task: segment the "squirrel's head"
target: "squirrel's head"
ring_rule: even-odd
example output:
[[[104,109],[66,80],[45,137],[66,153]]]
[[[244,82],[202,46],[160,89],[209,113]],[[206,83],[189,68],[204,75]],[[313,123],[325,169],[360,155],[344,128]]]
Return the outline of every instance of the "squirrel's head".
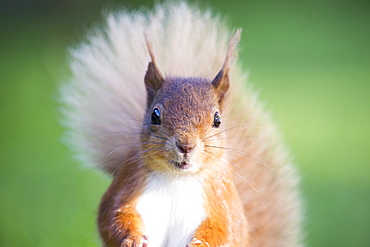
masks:
[[[225,147],[224,140],[224,124],[222,120],[222,111],[224,99],[230,85],[229,78],[230,58],[239,39],[240,33],[238,31],[230,43],[227,55],[223,66],[217,75],[212,79],[199,78],[163,77],[157,66],[150,44],[148,42],[149,52],[152,60],[149,64],[144,80],[147,91],[147,110],[144,121],[144,126],[142,134],[142,155],[150,169],[158,171],[166,171],[178,174],[199,173],[207,166],[217,163],[222,162]]]

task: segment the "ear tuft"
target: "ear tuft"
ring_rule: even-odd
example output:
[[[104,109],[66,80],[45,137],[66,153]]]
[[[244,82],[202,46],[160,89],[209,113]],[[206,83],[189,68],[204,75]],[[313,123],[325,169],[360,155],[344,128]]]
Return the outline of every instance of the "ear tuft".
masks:
[[[236,58],[237,54],[236,53],[236,49],[240,39],[242,29],[237,29],[230,40],[225,60],[222,68],[212,82],[212,84],[218,95],[218,100],[219,104],[221,104],[226,93],[230,85],[229,78],[229,73],[230,67],[232,63]]]
[[[152,102],[155,96],[158,91],[162,86],[164,81],[164,79],[157,66],[153,50],[152,44],[150,41],[147,33],[145,33],[145,39],[148,50],[151,60],[148,65],[147,71],[144,79],[146,88],[147,90],[147,105],[149,106]]]

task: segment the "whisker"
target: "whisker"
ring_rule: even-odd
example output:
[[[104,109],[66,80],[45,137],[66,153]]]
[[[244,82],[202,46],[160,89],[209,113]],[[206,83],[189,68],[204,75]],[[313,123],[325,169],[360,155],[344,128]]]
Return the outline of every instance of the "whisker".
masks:
[[[105,165],[109,163],[116,161],[114,160],[119,160],[125,158],[123,157],[127,157],[124,155],[120,155],[122,156],[115,157],[107,160],[94,166],[87,170],[86,174],[94,170],[99,169]],[[143,153],[148,152],[154,150],[155,148],[152,149],[143,151],[141,152]],[[106,156],[112,155],[113,152],[117,150],[113,150]],[[116,170],[120,168],[120,165],[116,165],[118,166]],[[105,174],[109,173],[108,172],[108,171],[104,173]],[[165,148],[163,147],[156,147],[159,148]],[[159,144],[164,144],[162,143],[156,143]]]
[[[213,139],[209,138],[208,141],[222,140],[235,139],[250,139],[254,136],[241,136],[239,137],[226,137],[212,138]]]
[[[212,131],[207,132],[203,137],[202,135],[202,139],[207,140],[212,137],[215,136],[219,135],[228,131],[238,128],[251,127],[251,125],[238,125],[240,126],[235,126],[227,128],[216,133],[212,135],[208,136],[207,136],[209,132],[210,132]],[[259,128],[255,126],[254,126],[253,128]]]
[[[95,182],[82,194],[80,199],[84,198],[98,183],[100,181],[101,181],[102,178],[108,174],[108,171],[104,171],[106,172],[103,172]]]
[[[126,147],[131,145],[132,146],[139,146],[147,144],[156,144],[163,145],[163,143],[159,142],[144,142],[140,143],[130,143],[115,145],[111,147],[116,147],[116,148],[109,152],[107,156],[108,156],[121,149],[126,148]]]
[[[104,134],[99,136],[99,138],[103,138],[108,136],[111,135],[115,135],[119,134],[126,135],[140,135],[141,133],[141,129],[130,129],[130,131],[113,131],[103,130],[99,130],[99,132],[104,133],[106,134]]]
[[[151,151],[157,151],[155,150],[165,149],[165,147],[163,146],[161,147],[157,147],[149,149],[143,150],[145,151],[141,151],[141,154],[144,154]]]
[[[124,166],[128,166],[140,160],[142,160],[151,155],[155,154],[159,152],[161,148],[165,148],[163,147],[158,147],[160,148],[155,148],[148,150],[147,150],[140,152],[140,154],[136,159],[132,159],[131,157],[131,161],[127,163],[125,162],[121,163],[112,173],[113,176],[119,169],[120,169]],[[154,151],[153,150],[158,152],[147,153],[150,151]],[[144,156],[142,155],[145,154]]]
[[[167,141],[168,141],[168,138],[163,137],[151,134],[150,135],[150,136],[160,139]]]
[[[262,165],[270,169],[273,169],[267,165],[261,158],[257,156],[257,157],[261,159],[263,161],[257,160],[259,159],[252,157],[255,156],[255,155],[249,152],[244,151],[244,152],[237,149],[227,147],[223,147],[210,145],[205,145],[205,147],[216,148],[222,149],[235,152],[240,154],[251,159],[257,163]]]
[[[256,193],[259,193],[259,191],[245,178],[229,166],[228,167],[229,171],[230,170],[236,175],[249,185]]]
[[[229,165],[228,164],[227,168],[240,178],[246,183],[257,193],[259,193],[255,186],[244,177],[236,171]],[[240,166],[231,161],[226,159],[223,157],[217,157],[223,160],[229,164],[230,163],[239,168],[239,169],[243,169]],[[202,152],[210,157],[212,157],[211,154],[213,154],[213,153],[207,150],[204,150],[204,152]]]
[[[209,136],[206,136],[213,130],[211,130],[205,134],[205,135],[200,138],[206,140],[207,140],[212,137],[215,136],[219,135],[233,128],[236,128],[234,127],[230,128],[228,128],[220,131],[216,133]]]
[[[230,160],[236,160],[234,161],[238,160],[234,157],[228,155],[226,156],[230,159],[226,159],[225,157],[218,157],[228,163],[230,163],[237,167],[238,169],[243,170],[243,168],[239,165],[236,163]],[[209,153],[208,155],[210,156],[209,154],[212,154],[214,155],[214,153],[208,150],[204,150],[204,152],[208,152]]]
[[[113,172],[111,172],[111,175],[114,176],[118,170],[122,168],[124,166],[128,166],[141,160],[145,158],[150,155],[156,154],[161,150],[159,149],[164,149],[164,147],[158,147],[150,149],[140,152],[142,153],[136,157],[138,158],[132,159],[131,157],[131,161],[127,163],[128,162],[123,162],[119,165],[116,166]],[[99,177],[90,187],[81,197],[82,197],[86,196],[103,177],[110,173],[109,171],[104,171]],[[96,169],[101,166],[103,166],[108,163],[113,161],[116,160],[124,158],[124,156],[120,156],[108,160],[93,167],[86,172],[86,174]],[[141,171],[141,176],[143,176],[143,171]],[[156,152],[151,152],[153,151],[158,151]]]
[[[112,161],[124,158],[126,156],[120,156],[113,158],[105,161],[94,166],[87,170],[86,174],[90,172],[99,168],[107,164],[108,163],[112,162]],[[105,172],[105,174],[107,173],[109,172]]]

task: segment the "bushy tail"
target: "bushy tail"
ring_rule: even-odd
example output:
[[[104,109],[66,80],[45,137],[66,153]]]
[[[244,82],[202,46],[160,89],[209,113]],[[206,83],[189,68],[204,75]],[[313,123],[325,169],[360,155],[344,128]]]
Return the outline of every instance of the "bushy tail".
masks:
[[[191,7],[183,1],[156,5],[154,12],[119,12],[109,15],[104,29],[94,30],[85,43],[72,50],[70,66],[73,74],[71,81],[62,88],[62,98],[64,105],[65,123],[69,130],[68,136],[80,159],[85,163],[99,167],[108,172],[112,173],[134,146],[139,144],[140,131],[146,108],[146,94],[144,84],[144,76],[150,59],[145,43],[145,34],[148,34],[151,40],[159,69],[168,75],[214,78],[224,62],[228,43],[231,33],[222,20],[208,11],[199,11],[199,7]],[[246,216],[250,224],[252,246],[299,246],[299,201],[295,187],[297,182],[296,175],[287,161],[287,156],[278,139],[268,117],[257,102],[256,96],[246,84],[246,76],[241,71],[239,64],[235,60],[230,71],[231,88],[225,108],[227,117],[222,117],[229,126],[227,151],[236,174],[235,178],[245,205]]]
[[[77,151],[78,158],[87,164],[97,166],[112,173],[121,160],[130,150],[130,145],[137,143],[142,120],[144,116],[146,103],[146,93],[144,85],[144,77],[150,58],[145,43],[145,32],[151,39],[159,68],[167,75],[213,77],[221,67],[225,56],[229,34],[224,24],[219,21],[211,12],[201,12],[183,3],[176,2],[157,6],[153,12],[142,11],[130,13],[124,11],[111,14],[107,17],[105,28],[92,31],[86,42],[71,51],[71,57],[70,66],[73,76],[70,82],[62,88],[62,99],[64,103],[65,124],[69,130],[68,139]]]

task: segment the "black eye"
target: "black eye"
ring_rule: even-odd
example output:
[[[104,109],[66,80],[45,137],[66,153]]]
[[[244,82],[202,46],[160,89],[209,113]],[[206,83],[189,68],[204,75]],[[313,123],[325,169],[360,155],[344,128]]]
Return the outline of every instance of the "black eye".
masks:
[[[221,122],[221,117],[219,113],[217,111],[214,116],[214,119],[213,126],[217,128],[220,126]]]
[[[156,108],[155,108],[152,113],[151,116],[151,121],[153,125],[161,125],[160,111]]]

